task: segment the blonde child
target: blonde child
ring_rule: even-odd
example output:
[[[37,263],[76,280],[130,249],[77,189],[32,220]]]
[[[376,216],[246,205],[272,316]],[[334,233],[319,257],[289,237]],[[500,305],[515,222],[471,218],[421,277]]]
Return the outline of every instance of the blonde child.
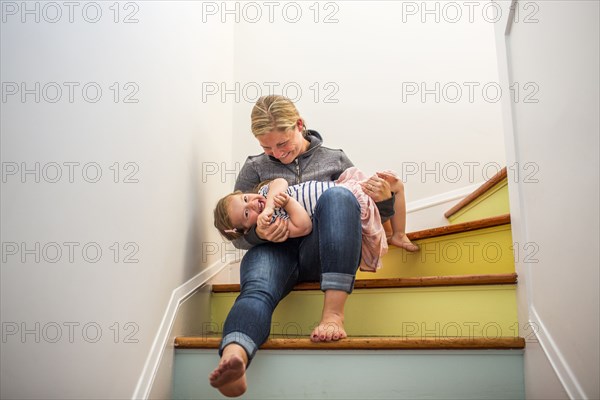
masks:
[[[279,178],[261,186],[258,193],[233,192],[219,201],[215,210],[215,225],[224,237],[232,241],[243,235],[253,226],[267,226],[277,218],[288,219],[289,238],[301,237],[310,233],[312,229],[311,217],[314,212],[319,197],[327,189],[337,186],[344,186],[353,193],[361,207],[362,249],[360,269],[366,271],[375,271],[381,267],[381,257],[387,252],[388,246],[378,209],[373,200],[365,193],[369,191],[366,175],[354,167],[346,169],[336,182],[307,181],[290,187],[285,179]],[[381,178],[389,182],[391,191],[396,194],[394,203],[395,213],[391,220],[393,233],[388,242],[412,252],[419,250],[417,246],[410,242],[405,233],[405,206],[403,186],[396,174],[390,171],[376,173]]]

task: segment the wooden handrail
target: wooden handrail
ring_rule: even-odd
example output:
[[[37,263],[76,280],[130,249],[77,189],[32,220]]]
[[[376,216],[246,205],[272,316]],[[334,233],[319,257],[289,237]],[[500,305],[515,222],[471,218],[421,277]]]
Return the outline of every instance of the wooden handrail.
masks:
[[[497,338],[463,337],[357,337],[351,337],[334,342],[324,342],[314,343],[307,337],[293,337],[289,338],[271,338],[260,347],[261,349],[328,350],[385,350],[402,349],[406,350],[413,349],[523,349],[525,345],[525,339],[521,337],[501,337]],[[200,337],[175,337],[175,347],[179,349],[218,349],[221,339],[217,337]]]
[[[510,224],[510,214],[503,215],[472,221],[461,223],[435,228],[409,233],[406,235],[412,240],[418,240],[436,237],[446,235],[493,227],[503,225]]]
[[[450,286],[475,285],[517,284],[517,273],[508,273],[506,274],[468,275],[413,277],[382,279],[369,279],[355,280],[354,289],[394,288],[415,287]],[[212,286],[212,293],[240,292],[240,284],[217,284]],[[317,282],[304,282],[295,286],[293,290],[297,291],[310,290],[319,290],[321,285]]]
[[[444,214],[447,219],[471,203],[480,196],[492,187],[507,177],[507,167],[504,168],[474,191],[458,203]]]

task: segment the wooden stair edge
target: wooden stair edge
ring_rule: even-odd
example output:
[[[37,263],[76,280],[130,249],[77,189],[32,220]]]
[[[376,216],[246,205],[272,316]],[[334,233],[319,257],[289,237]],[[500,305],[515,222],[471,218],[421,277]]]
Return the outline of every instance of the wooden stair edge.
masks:
[[[496,216],[473,221],[464,222],[451,225],[434,228],[413,232],[407,234],[408,238],[412,240],[419,240],[453,234],[488,228],[498,226],[509,224],[511,223],[511,219],[510,214],[503,214],[505,215]]]
[[[448,218],[455,214],[470,204],[487,191],[507,177],[507,167],[503,167],[500,171],[470,194],[463,199],[443,215]]]
[[[322,342],[314,343],[308,338],[276,338],[268,339],[259,349],[278,350],[391,350],[397,349],[408,350],[446,350],[507,349],[525,349],[525,339],[521,337],[500,337],[496,338],[466,337],[382,337],[350,337],[334,342]],[[217,337],[175,337],[175,349],[218,349],[221,339]]]
[[[516,273],[506,273],[504,274],[466,275],[432,276],[424,277],[393,278],[383,279],[359,279],[355,281],[354,289],[396,288],[415,287],[452,286],[479,285],[489,285],[516,284],[518,277]],[[240,292],[240,284],[217,284],[212,286],[212,293]],[[294,287],[293,291],[312,290],[320,290],[320,283],[316,282],[305,282],[299,284]]]
[[[498,216],[472,221],[434,228],[408,233],[407,236],[412,240],[420,240],[471,231],[509,224],[511,223],[510,214]],[[458,283],[456,282],[442,283],[441,277],[422,277],[418,278],[396,278],[396,280],[403,280],[407,286],[380,286],[383,287],[397,287],[420,286],[433,286],[477,284],[492,284],[517,283],[501,281],[502,282],[476,283]],[[213,292],[239,292],[240,288],[239,284],[221,284],[217,285],[213,285]],[[294,290],[317,290],[318,286],[312,286],[308,282],[295,286]],[[516,274],[498,274],[497,277],[500,278],[500,275],[514,275],[516,280]],[[385,280],[369,279],[369,281],[383,281]],[[472,277],[480,277],[485,275],[472,275]],[[355,284],[360,282],[363,280],[357,280]],[[423,284],[416,284],[421,281]],[[449,275],[447,278],[453,277]],[[433,278],[428,280],[425,278]]]

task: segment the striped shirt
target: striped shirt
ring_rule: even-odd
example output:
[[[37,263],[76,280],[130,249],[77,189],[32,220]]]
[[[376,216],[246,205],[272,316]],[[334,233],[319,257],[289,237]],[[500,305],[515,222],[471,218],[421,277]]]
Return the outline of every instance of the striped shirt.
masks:
[[[298,201],[301,206],[305,209],[311,218],[313,214],[318,200],[325,190],[337,186],[336,182],[330,181],[308,181],[295,185],[289,186],[287,191],[288,195]],[[287,212],[283,209],[277,207],[274,211],[273,220],[278,217],[285,219],[289,219]],[[259,193],[266,198],[269,190],[269,185],[266,185],[260,188]]]

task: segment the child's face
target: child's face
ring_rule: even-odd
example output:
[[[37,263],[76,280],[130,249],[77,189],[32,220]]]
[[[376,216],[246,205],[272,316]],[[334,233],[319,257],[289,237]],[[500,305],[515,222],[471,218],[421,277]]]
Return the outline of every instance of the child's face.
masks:
[[[254,225],[256,224],[259,214],[263,211],[267,200],[262,196],[258,194],[244,194],[246,193],[232,196],[229,203],[228,212],[230,219],[234,227],[238,229],[243,229],[244,232],[250,229]]]

